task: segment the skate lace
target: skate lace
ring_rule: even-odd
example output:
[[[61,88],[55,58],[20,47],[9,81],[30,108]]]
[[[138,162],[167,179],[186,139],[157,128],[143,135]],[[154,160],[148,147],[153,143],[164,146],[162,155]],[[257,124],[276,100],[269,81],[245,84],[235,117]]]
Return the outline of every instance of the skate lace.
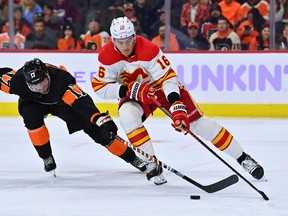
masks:
[[[244,169],[245,170],[249,172],[249,173],[253,172],[253,170],[257,167],[258,163],[253,159],[249,156],[246,157],[246,158],[241,164]]]
[[[45,159],[44,158],[44,162],[45,166],[48,166],[54,163],[53,158],[51,156],[49,157]]]
[[[157,169],[157,166],[155,162],[148,162],[147,166],[146,164],[147,168],[147,172],[149,172],[155,169]]]
[[[140,168],[145,166],[146,164],[146,162],[139,158],[136,158],[135,160],[131,162],[131,164],[137,167],[141,167]]]

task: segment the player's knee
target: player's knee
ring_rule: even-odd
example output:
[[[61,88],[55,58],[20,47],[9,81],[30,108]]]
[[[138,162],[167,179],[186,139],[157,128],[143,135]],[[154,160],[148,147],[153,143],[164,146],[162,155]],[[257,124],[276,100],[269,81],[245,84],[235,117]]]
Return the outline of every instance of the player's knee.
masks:
[[[191,131],[205,139],[210,141],[214,139],[217,135],[221,129],[221,127],[218,123],[218,122],[205,116],[203,116],[196,121],[191,123],[190,127]]]
[[[130,102],[126,102],[120,107],[119,112],[120,123],[125,132],[127,133],[133,130],[142,126],[142,119],[143,111],[140,105],[136,102],[128,101]]]
[[[92,125],[91,127],[84,129],[84,132],[90,136],[95,142],[101,144],[102,146],[106,146],[113,142],[115,136],[109,136],[109,135],[106,130],[106,132],[105,132],[107,136],[103,136],[103,133],[102,133],[100,128],[96,125]]]
[[[28,120],[24,119],[24,123],[26,128],[29,130],[35,130],[43,126],[44,125],[46,124],[44,122],[43,119],[35,120],[31,121],[30,119]]]

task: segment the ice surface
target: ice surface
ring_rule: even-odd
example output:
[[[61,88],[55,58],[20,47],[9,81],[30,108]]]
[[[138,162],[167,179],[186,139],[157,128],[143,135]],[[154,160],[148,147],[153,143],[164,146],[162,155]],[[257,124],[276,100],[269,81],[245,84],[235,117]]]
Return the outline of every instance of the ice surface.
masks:
[[[0,216],[121,216],[181,216],[185,215],[206,216],[288,216],[288,208],[288,119],[245,119],[217,118],[218,122],[225,126],[238,140],[247,153],[254,157],[265,169],[267,182],[255,180],[238,165],[235,160],[210,146],[217,153],[260,190],[264,191],[271,200],[265,201],[259,194],[240,178],[238,183],[211,195],[202,191],[176,175],[164,169],[164,173],[168,181],[165,185],[157,186],[147,181],[144,174],[138,172],[135,168],[112,155],[103,147],[94,143],[88,136],[81,132],[69,135],[63,122],[59,119],[50,117],[45,120],[50,132],[53,152],[58,167],[56,178],[43,170],[43,163],[30,143],[27,133],[21,118],[17,117],[10,118],[2,117],[0,121]],[[145,124],[150,132],[158,158],[170,166],[204,185],[213,183],[234,173],[189,135],[185,136],[174,131],[170,124],[170,119],[157,119],[149,118]],[[190,200],[190,195],[201,195],[201,200]],[[123,131],[119,128],[119,134],[125,137]],[[119,125],[117,117],[115,122]]]

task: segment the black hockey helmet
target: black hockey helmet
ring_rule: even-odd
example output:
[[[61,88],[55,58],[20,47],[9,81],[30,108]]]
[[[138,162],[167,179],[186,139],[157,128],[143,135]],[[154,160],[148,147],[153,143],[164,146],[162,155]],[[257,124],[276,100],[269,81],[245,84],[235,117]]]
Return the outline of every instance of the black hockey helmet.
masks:
[[[27,84],[36,84],[42,82],[47,76],[49,79],[49,75],[47,69],[45,65],[40,59],[36,58],[32,59],[34,60],[27,61],[23,67],[23,72]]]

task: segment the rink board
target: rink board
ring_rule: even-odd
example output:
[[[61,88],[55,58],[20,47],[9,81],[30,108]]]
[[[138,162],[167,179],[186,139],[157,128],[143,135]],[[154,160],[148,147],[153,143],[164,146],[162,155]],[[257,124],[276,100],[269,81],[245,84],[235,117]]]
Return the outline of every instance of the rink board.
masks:
[[[180,82],[184,84],[206,115],[211,116],[236,117],[288,117],[288,99],[287,95],[288,83],[288,66],[285,59],[288,59],[288,53],[281,52],[249,53],[210,53],[195,52],[191,53],[165,53],[170,61],[173,68],[177,73]],[[99,65],[97,58],[99,53],[89,52],[21,52],[4,52],[0,52],[1,67],[10,67],[17,70],[23,65],[25,61],[38,57],[44,61],[58,66],[63,64],[76,79],[80,86],[89,94],[100,109],[104,111],[108,109],[113,116],[117,116],[117,100],[111,100],[105,101],[97,96],[93,91],[91,85],[91,80],[97,72]],[[0,93],[0,116],[13,116],[18,115],[17,106],[17,96],[8,95],[4,93]],[[163,116],[160,111],[154,113],[154,117]]]

